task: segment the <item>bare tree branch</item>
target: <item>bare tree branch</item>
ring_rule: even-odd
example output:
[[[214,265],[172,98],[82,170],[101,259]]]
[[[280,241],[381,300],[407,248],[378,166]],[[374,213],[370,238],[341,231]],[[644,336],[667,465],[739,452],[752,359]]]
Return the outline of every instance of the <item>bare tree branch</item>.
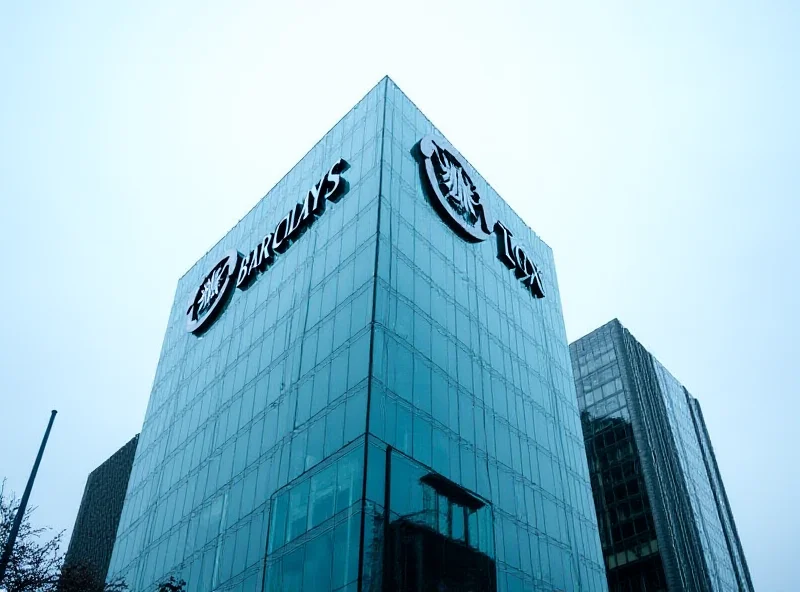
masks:
[[[63,531],[50,536],[52,529],[45,527],[34,527],[30,520],[36,508],[30,506],[25,512],[4,579],[0,584],[0,589],[4,589],[8,592],[121,592],[128,589],[124,582],[119,581],[107,584],[87,567],[79,565],[63,566],[63,555],[60,550],[63,538]],[[6,480],[0,481],[0,549],[4,546],[9,536],[12,524],[19,507],[19,501],[14,494],[6,492]]]

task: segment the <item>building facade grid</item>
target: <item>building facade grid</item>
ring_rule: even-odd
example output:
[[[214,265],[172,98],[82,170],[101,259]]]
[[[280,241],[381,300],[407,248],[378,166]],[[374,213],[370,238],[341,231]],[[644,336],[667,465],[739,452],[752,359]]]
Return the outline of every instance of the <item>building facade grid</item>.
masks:
[[[570,345],[572,361],[609,585],[612,591],[656,590],[683,591],[735,591],[750,592],[753,588],[698,402],[616,319]]]
[[[415,589],[420,577],[455,578],[451,565],[483,565],[467,576],[475,584],[500,590],[605,591],[605,579],[552,253],[477,173],[472,180],[492,211],[527,248],[544,273],[547,298],[536,300],[498,260],[494,242],[466,243],[441,220],[426,199],[414,147],[424,135],[439,132],[387,77],[377,85],[216,245],[179,281],[129,486],[111,565],[111,575],[124,578],[133,591],[147,590],[171,573],[185,578],[190,590],[342,590]],[[216,322],[200,338],[185,331],[186,302],[223,252],[255,246],[338,158],[346,159],[348,190],[246,290],[237,290]],[[408,537],[437,549],[449,560],[426,564],[424,572],[412,573],[397,562],[413,558]]]

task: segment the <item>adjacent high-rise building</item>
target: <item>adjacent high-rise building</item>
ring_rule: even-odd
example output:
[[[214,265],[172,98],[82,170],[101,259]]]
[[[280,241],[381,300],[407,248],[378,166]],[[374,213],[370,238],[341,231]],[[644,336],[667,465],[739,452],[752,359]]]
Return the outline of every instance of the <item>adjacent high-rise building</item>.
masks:
[[[101,582],[105,581],[107,574],[136,450],[139,436],[137,435],[93,471],[88,477],[64,562],[65,569],[69,568],[80,569],[84,577]]]
[[[616,319],[569,345],[574,373],[609,588],[613,592],[752,592],[753,586],[699,403]]]
[[[253,209],[179,280],[136,456],[112,559],[111,576],[124,578],[132,592],[143,592],[172,575],[187,581],[187,591],[415,591],[420,590],[605,591],[606,582],[552,252],[387,77],[368,93]]]

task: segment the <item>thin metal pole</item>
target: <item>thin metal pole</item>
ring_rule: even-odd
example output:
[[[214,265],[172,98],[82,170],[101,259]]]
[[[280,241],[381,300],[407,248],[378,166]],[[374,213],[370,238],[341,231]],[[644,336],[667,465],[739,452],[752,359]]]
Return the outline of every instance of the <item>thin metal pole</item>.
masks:
[[[22,522],[35,478],[42,458],[57,411],[52,409],[50,419],[23,495],[7,540],[0,561],[0,586],[5,578],[7,568],[11,557],[16,538]]]

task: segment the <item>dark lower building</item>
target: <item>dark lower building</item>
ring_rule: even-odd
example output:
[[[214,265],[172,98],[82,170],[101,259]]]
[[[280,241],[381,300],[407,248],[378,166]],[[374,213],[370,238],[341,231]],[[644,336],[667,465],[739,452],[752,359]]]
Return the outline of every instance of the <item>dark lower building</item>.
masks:
[[[81,570],[81,577],[88,576],[98,582],[105,582],[133,463],[139,437],[138,433],[130,441],[89,474],[64,562],[65,570],[74,569]]]
[[[574,373],[602,545],[611,592],[752,592],[753,586],[698,401],[615,319],[570,345]]]

